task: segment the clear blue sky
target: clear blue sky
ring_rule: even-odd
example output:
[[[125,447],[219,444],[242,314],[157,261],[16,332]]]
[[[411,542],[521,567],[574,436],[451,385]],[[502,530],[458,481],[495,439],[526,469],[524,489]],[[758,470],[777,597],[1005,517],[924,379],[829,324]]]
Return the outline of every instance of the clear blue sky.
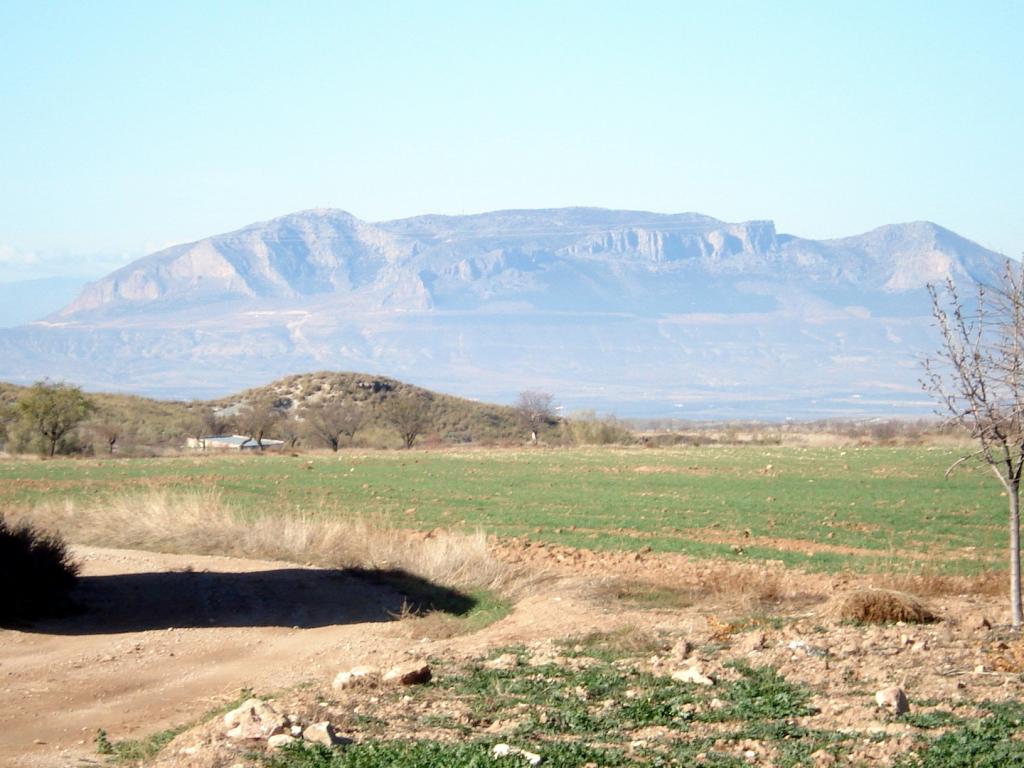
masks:
[[[884,223],[928,218],[1006,254],[1024,251],[1024,3],[1018,2],[448,2],[59,2],[0,0],[0,281],[57,272],[100,273],[124,259],[303,208],[339,206],[369,221],[426,213],[576,205],[701,212],[729,220],[773,217],[781,230],[817,238],[853,234]]]

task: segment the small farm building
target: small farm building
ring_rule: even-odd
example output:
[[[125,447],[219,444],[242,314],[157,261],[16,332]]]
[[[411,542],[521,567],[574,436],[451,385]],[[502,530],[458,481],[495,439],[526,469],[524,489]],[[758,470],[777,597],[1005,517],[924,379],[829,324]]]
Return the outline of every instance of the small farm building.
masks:
[[[242,435],[231,435],[229,436],[209,436],[197,438],[191,437],[187,439],[186,447],[201,450],[259,450],[259,445],[255,438]],[[262,443],[263,449],[279,449],[284,445],[284,441],[275,439],[263,438]]]

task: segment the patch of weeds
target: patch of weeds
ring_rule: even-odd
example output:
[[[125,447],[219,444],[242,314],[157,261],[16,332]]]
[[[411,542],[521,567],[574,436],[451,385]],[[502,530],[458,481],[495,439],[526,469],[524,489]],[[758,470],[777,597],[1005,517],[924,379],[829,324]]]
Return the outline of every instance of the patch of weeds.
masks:
[[[601,733],[608,729],[604,717],[591,711],[591,703],[612,699],[617,701],[624,695],[625,687],[624,675],[621,671],[607,664],[599,664],[575,671],[552,665],[541,668],[541,673],[553,684],[544,697],[526,701],[535,707],[528,715],[522,730],[550,733]]]
[[[495,669],[487,668],[481,665],[475,665],[458,675],[446,675],[438,680],[437,686],[453,689],[458,694],[475,697],[486,697],[497,699],[511,696],[516,697],[541,697],[547,693],[555,683],[545,677],[546,667],[521,667],[509,669],[499,668]]]
[[[640,693],[620,703],[618,717],[633,727],[641,727],[655,725],[668,725],[681,726],[693,719],[693,714],[689,706],[696,703],[696,699],[691,690],[678,684],[648,679],[643,681]]]
[[[180,726],[155,733],[143,739],[126,739],[114,741],[110,740],[105,730],[99,729],[95,737],[96,749],[97,753],[109,757],[112,761],[121,762],[140,762],[154,758],[172,739],[185,730],[187,726]]]
[[[928,712],[913,712],[905,714],[902,718],[902,721],[916,728],[923,729],[933,729],[964,724],[964,719],[951,712],[943,710],[936,710]]]
[[[449,715],[428,714],[423,716],[419,720],[420,724],[426,727],[434,728],[452,731],[464,736],[466,736],[472,733],[472,728]]]
[[[449,743],[430,741],[392,741],[363,742],[351,745],[342,750],[331,750],[321,746],[293,745],[263,759],[267,768],[421,768],[425,766],[440,768],[491,768],[502,763],[496,762],[491,752],[493,744],[483,742],[463,742]],[[638,765],[619,750],[595,748],[578,742],[560,742],[522,746],[542,754],[544,765],[550,768],[575,768],[588,762],[611,768]],[[510,766],[515,760],[508,759]]]
[[[714,739],[703,738],[673,744],[668,756],[670,765],[690,766],[695,765],[712,768],[739,768],[750,764],[742,757],[721,752],[716,750]],[[698,755],[703,756],[698,761]]]
[[[474,632],[484,628],[495,622],[505,618],[512,611],[513,603],[494,592],[485,590],[472,592],[475,603],[471,610],[459,618],[464,632]]]
[[[857,670],[853,667],[848,667],[842,670],[842,681],[848,688],[852,688],[858,680]]]
[[[101,728],[97,732],[94,738],[97,753],[103,755],[114,755],[114,750],[113,744],[109,739],[107,732]]]
[[[838,757],[847,750],[847,742],[855,741],[856,737],[835,732],[811,730],[786,720],[748,722],[739,729],[719,737],[732,741],[751,740],[772,746],[776,753],[771,761],[771,765],[781,768],[804,768],[811,764],[811,755],[820,750],[825,750]]]
[[[1017,702],[984,704],[989,714],[979,719],[966,722],[931,741],[916,755],[903,757],[895,764],[903,768],[1007,768],[1013,766],[1024,766],[1024,741],[1020,741],[1019,734],[1024,726],[1024,704]]]
[[[386,720],[370,714],[355,711],[352,715],[354,725],[361,728],[371,729],[375,727],[384,727],[388,724]]]
[[[792,739],[784,738],[774,743],[778,751],[777,764],[779,768],[794,768],[812,765],[811,755],[820,750],[824,750],[836,758],[838,765],[840,756],[847,751],[847,743],[855,741],[855,737],[834,732],[816,731],[805,731],[800,739]]]
[[[731,624],[735,633],[759,629],[769,629],[780,630],[784,628],[787,622],[787,617],[776,614],[755,613],[737,620]]]
[[[480,666],[471,668],[465,673],[442,683],[463,697],[473,716],[481,721],[499,719],[514,710],[522,714],[517,733],[572,734],[601,734],[650,725],[683,725],[692,718],[691,712],[699,694],[689,687],[633,669],[622,669],[612,663],[599,661],[578,669],[554,664],[510,669],[490,669]]]
[[[552,698],[560,688],[559,680],[547,678],[545,668],[524,667],[513,669],[490,669],[480,666],[471,667],[464,675],[447,676],[439,681],[439,686],[451,689],[457,694],[467,698],[472,716],[480,720],[492,720],[520,702],[536,703]]]
[[[512,655],[516,657],[521,665],[526,664],[533,653],[524,645],[512,645],[510,646],[501,646],[491,650],[486,657],[487,660],[492,660],[505,655]]]
[[[699,646],[700,655],[708,657],[718,655],[723,651],[728,650],[731,646],[731,642],[721,641],[713,641]]]
[[[676,610],[693,606],[697,602],[693,589],[675,589],[668,587],[639,581],[637,582],[616,582],[600,589],[595,596],[599,599],[608,599],[617,601],[630,606],[641,607],[651,610],[664,609]]]
[[[741,675],[741,679],[729,685],[721,697],[730,705],[708,719],[757,721],[764,720],[779,720],[813,714],[814,710],[809,705],[811,692],[808,688],[790,683],[771,666],[753,667],[742,661],[736,661],[730,665]]]
[[[776,720],[750,719],[742,728],[728,735],[728,738],[735,740],[752,740],[772,742],[793,739],[801,739],[806,737],[810,734],[809,730],[789,720],[780,719]]]
[[[394,615],[396,619],[417,622],[411,626],[417,636],[437,638],[446,638],[478,631],[507,616],[511,611],[512,603],[493,592],[482,590],[471,593],[469,597],[471,605],[462,612],[434,604],[414,603],[405,600],[399,613]]]
[[[666,650],[668,646],[665,639],[633,626],[626,626],[607,632],[592,632],[585,635],[566,638],[559,643],[565,650],[565,654],[570,657],[587,656],[608,662],[630,657],[641,656]]]
[[[586,701],[570,696],[560,696],[548,706],[531,711],[523,725],[517,731],[523,735],[534,733],[559,734],[586,734],[600,732],[602,723],[601,719],[591,713]]]

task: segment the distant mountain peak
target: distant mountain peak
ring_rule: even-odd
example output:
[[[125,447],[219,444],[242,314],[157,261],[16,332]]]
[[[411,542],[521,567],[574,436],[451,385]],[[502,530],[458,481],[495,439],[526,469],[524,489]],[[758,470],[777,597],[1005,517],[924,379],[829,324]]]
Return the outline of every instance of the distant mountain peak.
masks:
[[[752,402],[781,415],[849,413],[896,402],[921,409],[916,358],[934,343],[925,284],[949,277],[964,282],[990,280],[1005,258],[930,221],[891,224],[851,237],[817,240],[777,232],[772,220],[727,222],[697,213],[663,213],[580,207],[494,211],[463,216],[427,215],[370,223],[340,209],[322,208],[300,211],[148,255],[89,285],[72,303],[44,322],[0,333],[0,377],[27,382],[46,375],[100,388],[126,388],[183,396],[223,393],[299,370],[334,369],[367,370],[474,397],[511,401],[521,389],[553,390],[567,406],[609,408],[628,403],[648,403],[629,411],[694,416],[693,403],[725,403],[749,416]]]
[[[975,277],[988,268],[992,253],[928,221],[887,225],[857,236],[821,241],[778,235],[772,220],[729,223],[698,213],[671,214],[583,207],[529,210],[513,209],[460,216],[426,215],[371,224],[341,209],[319,208],[300,211],[191,243],[174,246],[136,261],[92,284],[56,316],[65,320],[156,304],[199,307],[226,300],[270,301],[332,295],[364,310],[437,308],[475,306],[486,300],[521,302],[526,295],[536,305],[557,306],[558,294],[578,306],[581,290],[593,306],[616,307],[614,272],[641,269],[632,282],[655,273],[673,281],[685,274],[687,281],[712,279],[787,280],[905,292],[946,276]]]

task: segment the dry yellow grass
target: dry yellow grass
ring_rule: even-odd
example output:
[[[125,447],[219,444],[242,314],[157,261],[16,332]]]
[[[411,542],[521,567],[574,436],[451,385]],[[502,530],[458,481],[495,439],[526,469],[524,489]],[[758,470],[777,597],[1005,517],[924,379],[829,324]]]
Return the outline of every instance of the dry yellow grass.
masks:
[[[1008,577],[1005,572],[989,570],[970,575],[949,575],[932,572],[916,573],[902,573],[896,572],[880,575],[873,580],[876,586],[913,594],[922,597],[934,597],[966,594],[992,596],[1002,596],[1006,594]]]
[[[938,620],[938,616],[915,596],[908,593],[890,590],[870,589],[857,589],[840,596],[827,608],[826,613],[835,620],[878,624],[899,622],[918,623],[926,623]]]
[[[487,589],[510,596],[525,586],[523,574],[491,555],[484,532],[464,533],[441,531],[426,533],[399,529],[368,519],[330,520],[297,516],[264,517],[253,521],[240,520],[225,504],[217,491],[175,493],[159,490],[119,497],[108,502],[85,504],[68,501],[40,505],[18,516],[46,529],[56,531],[72,543],[167,552],[281,560],[330,568],[397,569],[445,587],[467,590]]]

